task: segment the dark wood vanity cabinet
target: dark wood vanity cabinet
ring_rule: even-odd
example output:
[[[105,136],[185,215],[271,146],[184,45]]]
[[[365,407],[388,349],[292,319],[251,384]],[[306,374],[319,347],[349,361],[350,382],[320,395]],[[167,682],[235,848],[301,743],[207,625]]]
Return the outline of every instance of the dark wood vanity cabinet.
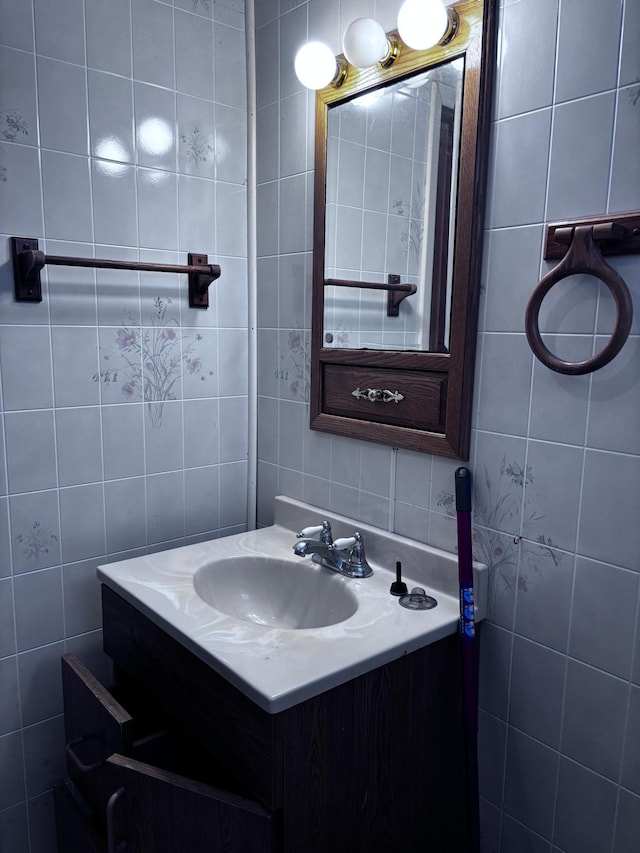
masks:
[[[63,661],[66,734],[70,783],[56,792],[60,853],[101,850],[143,853],[261,853],[266,850],[281,853],[458,853],[466,849],[463,732],[460,703],[458,637],[451,636],[278,713],[268,714],[113,591],[103,586],[104,648],[115,664],[115,690],[109,694],[84,667],[68,655]]]

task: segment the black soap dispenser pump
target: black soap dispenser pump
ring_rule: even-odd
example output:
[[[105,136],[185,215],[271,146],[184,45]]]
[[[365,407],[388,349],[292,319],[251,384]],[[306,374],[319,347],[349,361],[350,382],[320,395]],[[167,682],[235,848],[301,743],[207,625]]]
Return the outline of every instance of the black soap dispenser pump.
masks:
[[[396,581],[392,583],[390,589],[390,593],[395,596],[401,596],[407,594],[408,590],[406,585],[401,579],[401,561],[396,561]]]

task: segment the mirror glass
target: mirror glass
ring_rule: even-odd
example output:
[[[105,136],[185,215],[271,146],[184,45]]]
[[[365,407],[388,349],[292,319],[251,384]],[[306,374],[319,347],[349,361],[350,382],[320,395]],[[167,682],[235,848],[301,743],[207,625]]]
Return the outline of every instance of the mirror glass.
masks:
[[[459,57],[397,82],[328,107],[327,120],[325,267],[323,346],[328,347],[449,352],[455,209],[459,152],[464,59]],[[354,286],[357,282],[386,283],[389,275],[398,276],[397,281],[415,286],[415,291],[402,300],[396,316],[388,316],[387,291]]]

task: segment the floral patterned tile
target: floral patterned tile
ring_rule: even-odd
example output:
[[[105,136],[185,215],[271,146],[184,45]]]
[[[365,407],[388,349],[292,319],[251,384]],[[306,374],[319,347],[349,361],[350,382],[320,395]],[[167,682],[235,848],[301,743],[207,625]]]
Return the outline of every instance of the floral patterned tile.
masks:
[[[14,573],[36,570],[60,563],[60,554],[58,512],[57,500],[55,490],[14,496],[10,500],[11,523]]]

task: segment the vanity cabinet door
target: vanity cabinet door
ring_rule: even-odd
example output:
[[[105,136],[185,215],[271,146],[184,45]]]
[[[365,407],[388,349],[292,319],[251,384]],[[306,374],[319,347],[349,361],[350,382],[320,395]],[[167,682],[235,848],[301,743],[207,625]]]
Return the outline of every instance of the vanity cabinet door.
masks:
[[[67,764],[68,774],[80,795],[76,800],[62,787],[56,798],[56,818],[60,853],[96,853],[125,850],[130,853],[247,853],[280,850],[278,839],[272,834],[272,813],[233,790],[233,781],[202,752],[184,732],[177,732],[151,707],[147,697],[120,678],[116,695],[121,696],[126,708],[71,654],[62,657],[62,668]]]
[[[277,849],[273,841],[272,816],[256,803],[238,796],[120,755],[113,755],[108,760],[114,793],[107,808],[108,851],[124,849],[129,853],[176,853],[183,850],[192,853],[263,853]]]
[[[134,720],[128,712],[76,657],[66,653],[62,658],[62,674],[64,709],[65,741],[68,775],[96,815],[104,815],[108,799],[112,792],[110,780],[105,768],[106,759],[115,752],[126,754],[131,754],[134,735]]]

